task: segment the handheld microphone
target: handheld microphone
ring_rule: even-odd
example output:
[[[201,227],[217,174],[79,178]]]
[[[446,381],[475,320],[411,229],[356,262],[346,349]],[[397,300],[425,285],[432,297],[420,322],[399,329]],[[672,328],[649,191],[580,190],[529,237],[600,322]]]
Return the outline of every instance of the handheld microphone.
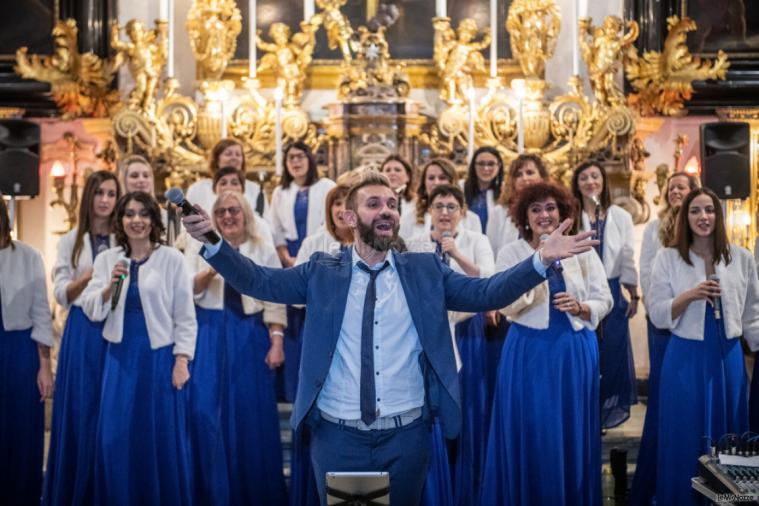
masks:
[[[444,263],[449,264],[450,260],[450,256],[447,252],[443,252],[442,255],[442,259]],[[453,237],[453,233],[450,231],[445,231],[441,232],[441,238],[449,238]]]
[[[592,195],[590,198],[596,207],[597,208],[601,207],[599,206],[601,205],[597,195]]]
[[[125,278],[126,279],[127,275],[122,274],[117,281],[112,282],[111,312],[115,310],[119,300]],[[125,257],[122,256],[116,263],[128,268],[129,266],[129,260]]]
[[[181,208],[184,215],[198,214],[197,210],[186,200],[181,189],[175,187],[171,187],[165,193],[165,198],[178,207]],[[212,244],[218,243],[221,239],[215,231],[211,230],[203,234],[206,239]]]
[[[556,271],[560,273],[563,272],[563,268],[560,262],[560,260],[556,259],[551,265]],[[539,239],[541,243],[545,242],[549,237],[549,234],[542,234]]]
[[[721,320],[721,297],[717,296],[712,301],[714,309],[714,314],[715,320]],[[708,276],[708,281],[714,281],[719,283],[720,279],[716,273]]]

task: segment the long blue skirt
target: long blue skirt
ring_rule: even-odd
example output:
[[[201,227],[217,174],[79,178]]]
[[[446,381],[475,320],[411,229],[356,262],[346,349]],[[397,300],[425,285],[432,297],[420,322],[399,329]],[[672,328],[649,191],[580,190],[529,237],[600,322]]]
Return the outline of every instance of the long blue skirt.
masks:
[[[484,506],[499,505],[565,505],[592,506],[601,504],[601,449],[599,415],[598,351],[596,334],[586,329],[574,331],[563,314],[561,318],[553,318],[548,330],[537,330],[513,323],[505,342],[494,401],[480,503]]]
[[[759,433],[759,353],[754,353],[754,364],[750,390],[749,405],[749,418],[750,430],[753,432]]]
[[[650,505],[656,491],[656,476],[658,423],[659,409],[659,391],[662,363],[665,351],[670,338],[670,330],[657,328],[647,318],[649,355],[650,369],[648,383],[648,395],[645,419],[638,455],[635,473],[631,487],[629,505],[634,506]]]
[[[300,361],[301,361],[302,337],[303,324],[305,320],[305,309],[287,306],[287,327],[284,332],[283,349],[285,356],[285,362],[276,370],[276,391],[278,400],[291,403],[294,402],[297,390]]]
[[[484,334],[484,317],[479,313],[474,316],[457,324],[455,333],[462,364],[459,376],[461,387],[462,425],[457,447],[457,452],[454,470],[454,492],[455,504],[459,506],[470,506],[476,501],[482,470],[484,464],[491,405],[488,401],[487,376],[487,345]]]
[[[635,372],[629,326],[629,320],[625,314],[628,308],[628,303],[622,294],[618,277],[608,280],[609,285],[614,302],[612,310],[604,320],[603,329],[603,335],[600,346],[600,363],[601,377],[600,388],[601,410],[601,422],[602,428],[610,428],[618,426],[629,418],[630,406],[637,403]]]
[[[431,427],[431,433],[432,441],[430,459],[430,466],[426,476],[422,499],[422,506],[453,506],[454,500],[452,486],[450,465],[448,459],[447,444],[439,421],[436,417]]]
[[[124,505],[184,506],[192,504],[187,394],[189,389],[176,390],[172,384],[172,373],[174,362],[173,345],[151,350],[144,315],[140,312],[125,312],[122,343],[109,343],[105,360],[100,411],[97,430],[97,453],[95,475],[96,504],[105,506]]]
[[[308,426],[304,423],[299,430],[292,433],[291,468],[290,491],[290,506],[320,506],[319,494],[310,455],[310,431]]]
[[[661,372],[659,406],[659,431],[657,457],[656,503],[660,505],[684,505],[702,502],[697,493],[691,490],[691,478],[697,474],[697,459],[708,451],[709,439],[717,440],[726,433],[744,433],[748,427],[747,384],[746,373],[739,339],[726,339],[722,328],[715,319],[711,305],[707,304],[704,327],[704,341],[684,339],[673,334],[664,355]]]
[[[192,454],[194,497],[197,504],[210,504],[221,506],[229,504],[229,478],[222,426],[222,412],[223,388],[227,373],[224,325],[224,312],[220,310],[209,310],[196,306],[198,329],[195,356],[191,364],[191,379],[189,383],[190,430]]]
[[[95,437],[99,410],[104,358],[107,344],[102,335],[103,323],[90,321],[79,306],[71,306],[61,341],[56,376],[50,442],[43,493],[43,505],[88,505],[94,502]]]
[[[226,399],[222,414],[222,421],[225,435],[230,483],[230,504],[235,505],[246,505],[279,506],[287,503],[283,472],[279,422],[274,386],[274,374],[264,362],[270,346],[268,331],[260,314],[242,317],[229,310],[224,311],[224,324],[227,360]]]
[[[40,394],[36,383],[39,361],[36,342],[31,339],[31,329],[20,331],[4,331],[0,314],[0,505],[16,505],[39,504],[42,487],[43,441],[44,435],[44,403],[40,402]]]

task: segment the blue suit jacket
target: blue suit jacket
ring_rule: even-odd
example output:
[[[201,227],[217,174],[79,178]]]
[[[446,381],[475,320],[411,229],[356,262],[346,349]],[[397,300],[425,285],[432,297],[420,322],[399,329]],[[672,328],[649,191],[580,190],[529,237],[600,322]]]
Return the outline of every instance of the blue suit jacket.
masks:
[[[454,272],[434,255],[427,253],[395,253],[396,266],[412,318],[422,345],[421,365],[424,375],[428,408],[441,419],[447,437],[452,438],[457,435],[461,424],[459,385],[446,310],[478,312],[502,308],[515,300],[522,294],[546,279],[534,269],[531,257],[508,270],[487,278],[472,278]],[[238,291],[257,299],[286,304],[306,304],[307,310],[303,333],[303,346],[298,388],[291,421],[293,428],[297,429],[312,409],[329,371],[343,321],[352,271],[351,249],[338,256],[315,252],[307,263],[288,269],[262,267],[241,255],[224,242],[220,250],[207,261]]]

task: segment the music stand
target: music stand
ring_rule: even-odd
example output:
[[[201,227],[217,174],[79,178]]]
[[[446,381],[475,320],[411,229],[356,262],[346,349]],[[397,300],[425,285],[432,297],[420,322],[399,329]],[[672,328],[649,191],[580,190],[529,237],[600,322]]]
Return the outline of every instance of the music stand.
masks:
[[[389,473],[385,472],[327,472],[326,477],[326,485],[327,505],[332,506],[390,506],[389,487]]]

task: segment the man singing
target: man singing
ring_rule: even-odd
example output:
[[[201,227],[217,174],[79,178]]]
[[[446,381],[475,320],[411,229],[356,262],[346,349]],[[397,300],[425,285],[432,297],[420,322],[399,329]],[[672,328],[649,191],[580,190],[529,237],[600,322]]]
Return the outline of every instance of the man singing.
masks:
[[[306,263],[286,270],[258,266],[223,242],[205,246],[201,253],[211,266],[235,289],[254,298],[284,304],[307,304],[299,384],[291,421],[294,429],[305,421],[311,428],[311,456],[322,505],[326,504],[325,473],[345,471],[387,471],[390,476],[390,503],[399,506],[419,504],[430,455],[430,422],[435,415],[441,419],[447,438],[456,437],[461,423],[459,387],[447,316],[447,310],[476,313],[505,307],[527,291],[545,280],[546,267],[555,261],[589,250],[597,241],[590,240],[591,232],[570,236],[562,235],[572,223],[568,219],[546,239],[535,255],[512,268],[488,278],[471,278],[454,272],[434,255],[426,253],[400,253],[390,249],[397,239],[399,225],[398,198],[383,175],[368,171],[348,194],[343,218],[353,228],[354,246],[338,257],[316,252]],[[207,242],[203,234],[213,229],[208,215],[199,208],[199,214],[182,217],[186,230],[197,240]]]

